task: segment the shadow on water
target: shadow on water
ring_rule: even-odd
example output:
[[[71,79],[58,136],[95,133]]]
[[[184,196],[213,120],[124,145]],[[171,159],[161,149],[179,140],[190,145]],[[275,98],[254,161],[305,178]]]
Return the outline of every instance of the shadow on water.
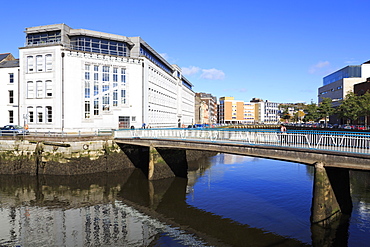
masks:
[[[187,190],[191,184],[196,183],[196,177],[194,181],[182,178],[173,178],[154,181],[148,181],[139,169],[128,169],[120,172],[70,176],[40,176],[36,177],[25,175],[0,175],[0,205],[6,205],[13,208],[23,206],[27,201],[31,207],[42,207],[67,209],[98,205],[104,203],[113,203],[120,201],[135,208],[141,212],[172,226],[177,227],[202,238],[211,245],[218,246],[311,246],[296,239],[282,236],[243,224],[237,222],[188,205],[186,201]],[[344,217],[329,227],[311,226],[312,240],[312,246],[347,246],[348,236],[349,219]],[[206,170],[209,164],[205,162],[198,165],[199,176]],[[157,234],[156,240],[146,246],[160,246]],[[192,164],[193,170],[196,165]],[[82,226],[86,224],[81,222]]]

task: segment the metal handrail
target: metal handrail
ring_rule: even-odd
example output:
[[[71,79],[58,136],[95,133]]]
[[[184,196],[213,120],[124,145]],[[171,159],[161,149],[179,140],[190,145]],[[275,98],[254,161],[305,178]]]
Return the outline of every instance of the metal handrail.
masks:
[[[329,151],[365,154],[370,155],[370,133],[362,132],[319,131],[317,130],[290,130],[286,133],[282,133],[278,130],[274,129],[267,130],[249,129],[240,130],[218,129],[191,129],[178,128],[174,129],[144,129],[122,130],[117,130],[113,133],[115,138],[135,138],[158,139],[170,139],[213,142],[222,143],[233,143],[253,145],[260,145],[286,147],[304,149],[324,150]]]

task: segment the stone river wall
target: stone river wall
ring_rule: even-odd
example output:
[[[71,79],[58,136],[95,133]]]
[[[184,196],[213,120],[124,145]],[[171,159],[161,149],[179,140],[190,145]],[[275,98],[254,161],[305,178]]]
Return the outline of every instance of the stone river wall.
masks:
[[[112,137],[108,136],[74,137],[76,138],[56,137],[35,137],[29,136],[25,138],[11,138],[1,137],[0,142],[0,174],[27,174],[34,175],[38,174],[53,175],[73,175],[94,173],[101,172],[110,172],[130,168],[134,168],[134,165],[126,155],[114,141]],[[196,151],[187,151],[187,160],[195,160],[205,156],[206,152]],[[208,156],[215,155],[213,153]]]
[[[70,175],[85,174],[99,172],[109,172],[117,170],[121,170],[127,168],[133,168],[133,165],[127,157],[114,142],[114,141],[108,138],[100,137],[102,138],[91,138],[59,139],[55,138],[51,139],[44,138],[32,139],[32,138],[24,140],[20,139],[12,139],[0,140],[0,174],[25,174]]]

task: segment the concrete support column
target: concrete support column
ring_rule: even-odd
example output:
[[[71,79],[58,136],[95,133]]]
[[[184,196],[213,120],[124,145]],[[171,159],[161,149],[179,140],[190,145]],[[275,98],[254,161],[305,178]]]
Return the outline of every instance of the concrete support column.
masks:
[[[157,150],[157,149],[151,146],[149,149],[149,160],[148,179],[151,180],[155,180],[173,177],[175,177],[175,175],[170,168],[165,160]]]
[[[330,168],[325,168],[322,162],[315,163],[315,170],[313,190],[313,195],[311,213],[311,222],[323,225],[329,225],[342,214],[351,214],[352,208],[352,203],[350,193],[349,173],[348,169]]]

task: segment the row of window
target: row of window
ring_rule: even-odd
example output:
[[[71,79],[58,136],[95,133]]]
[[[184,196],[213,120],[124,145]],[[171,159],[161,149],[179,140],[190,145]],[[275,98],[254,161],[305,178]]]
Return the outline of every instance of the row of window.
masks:
[[[85,67],[85,80],[91,80],[91,73],[93,73],[93,77],[94,81],[98,81],[100,80],[104,82],[108,82],[110,81],[117,82],[126,83],[126,69],[124,68],[113,67],[107,66],[101,66],[95,65],[91,66],[90,64],[86,64]],[[93,67],[93,71],[90,71],[92,67]]]
[[[31,46],[33,45],[37,45],[51,43],[56,43],[61,41],[61,31],[48,31],[50,32],[37,33],[27,34],[26,41],[27,41],[27,45]]]
[[[27,71],[30,73],[35,72],[39,72],[52,71],[53,69],[53,59],[52,54],[48,54],[44,55],[28,56],[27,57]]]
[[[108,92],[104,94],[100,97],[94,97],[93,101],[87,100],[85,100],[84,111],[85,109],[84,117],[87,118],[91,118],[91,108],[93,108],[93,115],[98,116],[102,110],[104,112],[109,112],[111,109],[111,107],[117,107],[119,103],[120,102],[122,106],[127,104],[126,91],[127,90],[121,90],[120,93],[120,101],[119,99],[119,92],[116,88],[116,90],[114,90],[110,93]]]
[[[27,110],[27,115],[28,123],[52,123],[53,121],[53,113],[52,108],[51,106],[41,107],[43,106],[39,106],[35,107],[28,107]]]
[[[151,88],[149,88],[148,95],[148,102],[152,104],[162,105],[167,107],[176,108],[176,104],[177,104],[176,98]]]
[[[70,42],[71,48],[71,49],[83,51],[90,52],[105,54],[120,56],[124,56],[126,57],[130,56],[130,51],[128,46],[126,43],[122,42],[115,41],[103,39],[93,38],[88,37],[84,36],[79,36],[77,37],[72,37]]]
[[[176,123],[177,117],[177,116],[176,112],[171,112],[159,110],[150,109],[148,113],[148,121],[154,123],[160,123],[162,124],[173,123],[171,124]]]
[[[27,84],[27,98],[49,98],[53,96],[53,85],[51,80],[41,81],[43,80],[39,80],[35,82],[33,81],[28,81]]]
[[[331,89],[320,93],[320,95],[322,95],[326,94],[330,92],[333,92],[337,90],[341,90],[342,88],[342,86],[338,86],[336,89],[334,88]]]

